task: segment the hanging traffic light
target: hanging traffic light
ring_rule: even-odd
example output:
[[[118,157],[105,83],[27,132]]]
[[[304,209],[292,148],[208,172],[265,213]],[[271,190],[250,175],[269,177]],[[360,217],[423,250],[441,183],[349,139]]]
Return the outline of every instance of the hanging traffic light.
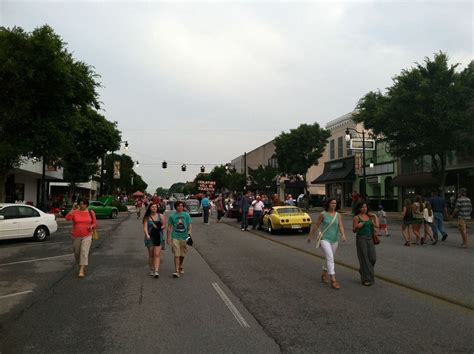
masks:
[[[162,168],[165,169],[167,168],[167,163],[168,162],[164,161],[162,163]]]
[[[184,163],[181,167],[181,169],[184,173],[186,170],[186,166]]]
[[[200,169],[201,173],[204,173],[205,171],[205,167],[203,164]]]

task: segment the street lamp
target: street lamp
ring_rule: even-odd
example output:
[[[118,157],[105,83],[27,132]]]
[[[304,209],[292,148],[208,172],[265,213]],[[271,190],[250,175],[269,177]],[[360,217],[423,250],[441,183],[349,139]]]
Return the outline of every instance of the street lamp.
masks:
[[[362,135],[362,151],[363,155],[362,159],[363,177],[363,191],[361,191],[362,196],[365,200],[366,194],[366,182],[367,184],[366,177],[366,170],[365,165],[366,157],[365,152],[366,154],[365,137],[365,131],[360,132],[353,128],[348,127],[345,132],[345,138],[346,142],[350,142],[351,138],[350,132],[351,130],[359,135],[359,136]]]
[[[102,159],[101,165],[100,184],[100,195],[102,196],[104,195],[103,191],[104,181],[104,175],[106,172],[106,170],[104,168],[105,161],[107,153],[105,153]],[[120,141],[120,144],[124,143],[124,148],[127,152],[128,150],[128,145],[129,147],[128,141]],[[139,165],[137,161],[137,163],[137,168]]]

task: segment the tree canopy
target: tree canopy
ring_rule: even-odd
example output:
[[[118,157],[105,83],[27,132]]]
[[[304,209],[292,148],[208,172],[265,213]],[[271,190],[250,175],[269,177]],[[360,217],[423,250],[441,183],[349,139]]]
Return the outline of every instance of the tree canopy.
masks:
[[[275,190],[276,184],[275,178],[278,173],[278,169],[269,165],[265,166],[260,165],[257,169],[248,168],[249,178],[251,182],[251,187],[261,190]]]
[[[459,64],[449,64],[447,55],[442,52],[435,54],[433,59],[425,58],[424,63],[418,63],[412,68],[403,70],[400,74],[393,78],[393,84],[385,93],[379,92],[369,92],[359,101],[354,120],[363,123],[366,129],[371,129],[375,135],[380,135],[389,145],[394,156],[414,159],[426,155],[432,156],[433,172],[439,175],[443,187],[446,175],[446,162],[451,153],[472,154],[474,150],[474,120],[473,111],[469,109],[474,97],[474,62],[472,62],[461,72],[457,71]]]
[[[130,194],[137,190],[145,191],[148,185],[143,180],[141,176],[134,171],[134,163],[130,156],[124,154],[120,155],[116,154],[111,154],[106,156],[104,167],[106,171],[104,175],[104,181],[105,185],[104,188],[108,194],[125,193]],[[114,178],[114,162],[120,162],[120,174],[119,178]]]
[[[306,172],[312,166],[317,164],[323,153],[327,144],[330,133],[329,131],[320,127],[318,123],[312,124],[301,124],[297,129],[291,129],[289,133],[283,132],[275,139],[275,156],[278,162],[279,171],[285,173],[292,175],[302,175],[304,180],[306,179]]]
[[[100,156],[117,145],[117,138],[120,134],[115,126],[101,118],[95,111],[100,108],[97,90],[99,86],[98,76],[89,65],[75,59],[67,49],[66,44],[52,28],[46,25],[29,32],[18,27],[10,28],[0,27],[0,201],[4,200],[4,181],[9,170],[21,162],[22,158],[41,157],[44,162],[60,164],[62,160],[75,168],[73,159],[82,159],[83,154],[78,151],[84,147],[92,149],[85,153],[84,173],[88,174],[93,167],[88,155]],[[95,128],[89,131],[90,136],[86,139],[92,144],[84,145],[84,139],[78,138],[84,130],[80,124]],[[105,137],[96,132],[97,127],[104,127]]]

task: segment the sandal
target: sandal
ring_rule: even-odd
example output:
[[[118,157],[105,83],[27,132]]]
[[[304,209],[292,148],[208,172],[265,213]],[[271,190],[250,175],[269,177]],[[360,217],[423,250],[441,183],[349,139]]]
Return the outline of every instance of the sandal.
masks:
[[[410,246],[410,242],[407,241],[407,243],[406,241],[404,245],[406,246]]]
[[[321,281],[324,283],[329,283],[328,277],[327,273],[322,272],[324,273],[321,274]]]
[[[340,285],[338,284],[336,280],[331,280],[331,287],[334,289],[338,290],[340,289]]]

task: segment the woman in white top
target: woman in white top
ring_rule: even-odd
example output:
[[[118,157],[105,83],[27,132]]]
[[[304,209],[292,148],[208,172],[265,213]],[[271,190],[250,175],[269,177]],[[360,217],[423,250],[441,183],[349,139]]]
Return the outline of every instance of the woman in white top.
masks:
[[[431,241],[434,246],[437,242],[433,237],[432,230],[431,226],[433,222],[433,215],[434,215],[432,210],[431,205],[427,200],[424,204],[423,216],[424,218],[424,235],[423,239],[426,239],[427,234]]]

